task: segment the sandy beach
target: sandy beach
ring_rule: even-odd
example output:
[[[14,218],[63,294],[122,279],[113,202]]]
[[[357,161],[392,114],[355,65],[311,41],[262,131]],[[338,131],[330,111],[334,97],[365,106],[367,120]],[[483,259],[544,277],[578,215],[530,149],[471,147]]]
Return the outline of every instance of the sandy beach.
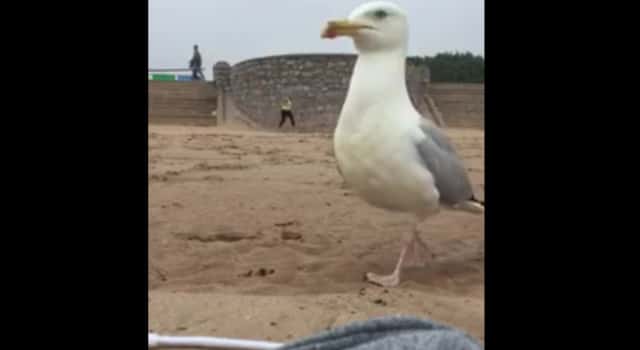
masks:
[[[432,266],[407,270],[399,287],[386,289],[363,282],[365,272],[389,273],[398,256],[402,239],[409,234],[414,222],[412,216],[373,208],[353,194],[344,184],[336,168],[330,133],[295,133],[287,126],[285,132],[248,130],[237,127],[206,127],[151,124],[149,130],[149,328],[156,332],[175,335],[203,335],[271,340],[285,342],[353,321],[384,315],[399,314],[425,317],[460,328],[481,341],[484,337],[484,217],[463,213],[443,212],[421,224],[422,236],[437,256]],[[479,198],[484,200],[484,132],[471,129],[446,129],[464,160]]]

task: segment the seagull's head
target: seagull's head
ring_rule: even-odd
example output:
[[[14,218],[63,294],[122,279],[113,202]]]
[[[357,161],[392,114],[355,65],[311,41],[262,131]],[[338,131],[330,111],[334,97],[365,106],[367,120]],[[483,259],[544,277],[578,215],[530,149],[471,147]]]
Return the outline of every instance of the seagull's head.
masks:
[[[408,37],[408,24],[406,12],[395,4],[390,2],[380,1],[374,1],[359,6],[353,10],[347,19],[329,21],[322,33],[320,37],[332,39],[341,36],[348,36],[352,38],[358,51],[363,52],[368,52],[395,49],[406,48]]]

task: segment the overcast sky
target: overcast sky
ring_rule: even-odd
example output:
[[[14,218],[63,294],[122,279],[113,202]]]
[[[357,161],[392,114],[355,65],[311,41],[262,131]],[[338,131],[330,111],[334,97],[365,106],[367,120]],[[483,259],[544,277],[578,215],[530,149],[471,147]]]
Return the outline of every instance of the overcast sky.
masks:
[[[192,53],[192,46],[198,43],[203,59],[203,64],[206,68],[205,74],[209,79],[212,65],[219,60],[225,60],[232,64],[250,58],[269,55],[295,53],[354,53],[351,41],[345,38],[334,40],[320,40],[320,33],[327,20],[346,17],[353,8],[367,1],[359,0],[149,0],[149,68],[170,68],[187,67]],[[396,0],[408,12],[410,29],[409,55],[430,55],[445,51],[467,51],[484,56],[484,0]]]

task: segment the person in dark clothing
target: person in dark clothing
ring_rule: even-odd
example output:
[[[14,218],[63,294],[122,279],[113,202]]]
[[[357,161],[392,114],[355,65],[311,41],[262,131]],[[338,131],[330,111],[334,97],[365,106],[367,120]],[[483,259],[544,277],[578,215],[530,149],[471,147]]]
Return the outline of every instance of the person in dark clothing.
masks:
[[[194,45],[194,52],[193,56],[190,61],[189,65],[191,70],[192,70],[192,79],[195,80],[203,80],[205,79],[201,69],[202,65],[202,59],[200,54],[198,50],[198,45]]]
[[[289,97],[287,97],[283,102],[281,105],[281,120],[279,126],[280,129],[284,123],[288,117],[289,118],[293,127],[295,127],[295,122],[294,117],[291,111],[292,107],[292,103]]]

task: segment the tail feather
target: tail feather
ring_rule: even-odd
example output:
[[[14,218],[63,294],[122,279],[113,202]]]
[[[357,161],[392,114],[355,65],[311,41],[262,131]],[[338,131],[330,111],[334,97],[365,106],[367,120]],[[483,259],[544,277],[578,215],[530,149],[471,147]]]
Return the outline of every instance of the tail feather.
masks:
[[[468,212],[477,214],[481,214],[484,213],[484,207],[485,209],[484,201],[481,201],[475,198],[475,196],[472,196],[472,198],[466,201],[464,201],[460,203],[455,206],[456,209]]]

